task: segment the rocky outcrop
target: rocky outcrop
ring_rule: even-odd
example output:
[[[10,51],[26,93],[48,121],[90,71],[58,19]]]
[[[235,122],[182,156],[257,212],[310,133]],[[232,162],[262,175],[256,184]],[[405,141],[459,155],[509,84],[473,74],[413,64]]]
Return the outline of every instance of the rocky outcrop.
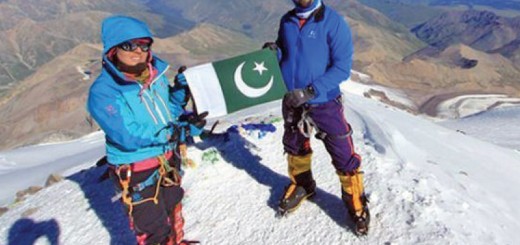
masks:
[[[464,12],[452,11],[445,13],[422,24],[417,26],[411,30],[418,38],[432,46],[440,49],[444,49],[454,44],[462,44],[467,45],[475,49],[487,52],[499,49],[519,39],[520,35],[520,18],[513,18],[501,17],[489,11],[483,11],[469,10]]]

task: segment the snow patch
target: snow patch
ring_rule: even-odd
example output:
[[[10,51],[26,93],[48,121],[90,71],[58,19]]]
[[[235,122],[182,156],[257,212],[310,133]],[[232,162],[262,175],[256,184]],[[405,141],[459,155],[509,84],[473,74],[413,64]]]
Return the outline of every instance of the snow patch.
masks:
[[[511,98],[506,95],[497,94],[493,94],[481,95],[476,94],[474,95],[469,95],[459,96],[445,101],[439,104],[437,108],[437,117],[445,119],[451,119],[462,118],[477,114],[488,110],[494,108],[501,108],[505,107],[514,106],[520,104],[520,98]]]
[[[86,81],[90,79],[92,74],[91,71],[85,70],[80,66],[76,66],[76,70],[83,76],[82,80]]]

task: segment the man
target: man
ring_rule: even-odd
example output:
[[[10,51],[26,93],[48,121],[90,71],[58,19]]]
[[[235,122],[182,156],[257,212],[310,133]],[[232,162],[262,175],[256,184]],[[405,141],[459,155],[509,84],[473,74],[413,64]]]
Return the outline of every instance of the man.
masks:
[[[312,128],[316,129],[316,137],[323,141],[341,182],[342,198],[352,219],[356,225],[356,234],[367,235],[370,217],[363,185],[363,174],[360,170],[361,157],[355,153],[351,137],[352,129],[345,119],[339,84],[349,78],[352,61],[353,49],[351,33],[347,24],[338,13],[318,0],[293,0],[296,7],[282,17],[276,43],[266,43],[263,47],[277,50],[283,77],[289,91],[283,99],[284,135],[283,139],[284,149],[288,156],[288,171],[291,182],[280,202],[279,209],[282,214],[293,211],[307,198],[312,197],[315,193],[316,184],[312,176],[311,165],[312,152],[309,136]]]

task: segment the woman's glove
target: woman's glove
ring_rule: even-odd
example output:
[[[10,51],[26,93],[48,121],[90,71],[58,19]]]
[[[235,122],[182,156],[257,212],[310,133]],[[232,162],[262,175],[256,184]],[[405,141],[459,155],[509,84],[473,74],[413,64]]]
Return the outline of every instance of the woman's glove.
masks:
[[[174,83],[174,87],[183,88],[188,86],[186,78],[183,72],[187,69],[186,66],[181,66],[178,70],[178,72],[176,76],[175,75]]]
[[[190,112],[184,114],[179,117],[179,125],[182,130],[181,131],[180,137],[180,141],[183,142],[185,141],[187,137],[194,136],[200,136],[204,130],[204,126],[205,126],[207,122],[205,118],[208,114],[208,112],[204,112],[200,114],[192,113],[194,112]]]

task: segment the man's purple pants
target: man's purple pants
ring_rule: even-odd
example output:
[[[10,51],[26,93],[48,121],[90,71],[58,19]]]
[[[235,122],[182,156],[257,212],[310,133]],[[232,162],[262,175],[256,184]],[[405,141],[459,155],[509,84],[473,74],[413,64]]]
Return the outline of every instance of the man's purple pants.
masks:
[[[344,174],[353,173],[359,168],[361,161],[360,156],[355,153],[351,135],[351,128],[344,116],[344,112],[341,97],[323,104],[309,105],[307,104],[297,108],[290,107],[283,103],[282,111],[284,119],[284,134],[283,138],[284,150],[289,154],[299,156],[303,156],[313,152],[310,146],[310,139],[304,136],[300,131],[297,126],[305,109],[307,112],[307,116],[311,118],[314,123],[319,130],[326,148],[332,159],[332,162],[336,170]]]

